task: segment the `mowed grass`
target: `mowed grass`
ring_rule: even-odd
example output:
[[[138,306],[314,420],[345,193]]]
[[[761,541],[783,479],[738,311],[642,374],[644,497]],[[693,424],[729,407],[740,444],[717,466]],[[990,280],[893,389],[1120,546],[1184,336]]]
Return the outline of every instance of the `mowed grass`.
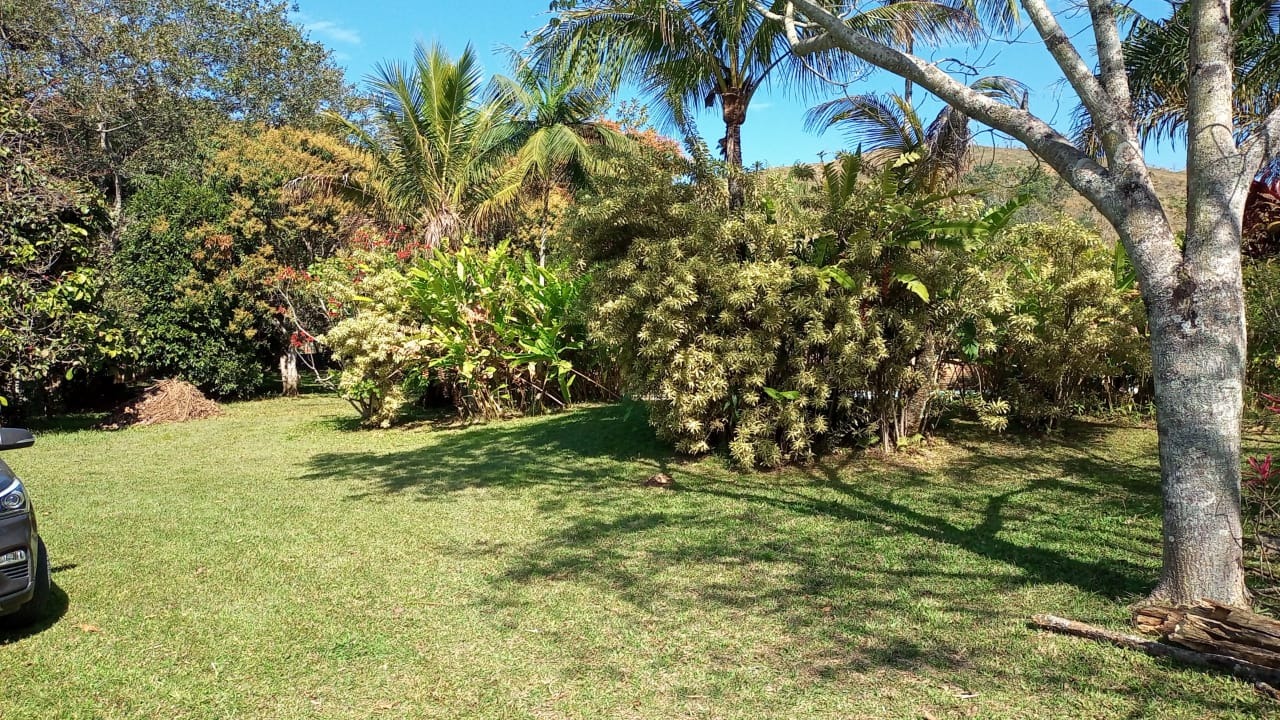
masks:
[[[1128,604],[1154,585],[1159,563],[1157,478],[1152,430],[1087,425],[1047,441],[961,433],[917,456],[890,462],[850,455],[805,469],[749,476],[733,472],[718,460],[679,464],[654,440],[639,411],[618,405],[465,429],[356,430],[343,402],[317,396],[231,405],[225,418],[124,432],[46,431],[35,448],[5,455],[32,490],[53,560],[57,618],[35,632],[8,636],[0,647],[0,718],[1153,718],[1260,717],[1274,711],[1246,684],[1098,644],[1032,631],[1025,621],[1039,611],[1123,628]],[[642,480],[661,469],[676,478],[673,490],[643,488]]]

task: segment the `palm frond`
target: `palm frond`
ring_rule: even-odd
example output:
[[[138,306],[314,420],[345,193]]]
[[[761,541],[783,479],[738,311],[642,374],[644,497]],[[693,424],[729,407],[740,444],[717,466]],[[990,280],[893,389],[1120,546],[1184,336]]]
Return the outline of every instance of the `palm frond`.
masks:
[[[820,130],[838,126],[843,129],[851,145],[867,146],[873,153],[898,155],[918,147],[925,141],[925,131],[913,107],[898,95],[863,94],[835,99],[818,105],[807,113],[805,122],[806,128]]]

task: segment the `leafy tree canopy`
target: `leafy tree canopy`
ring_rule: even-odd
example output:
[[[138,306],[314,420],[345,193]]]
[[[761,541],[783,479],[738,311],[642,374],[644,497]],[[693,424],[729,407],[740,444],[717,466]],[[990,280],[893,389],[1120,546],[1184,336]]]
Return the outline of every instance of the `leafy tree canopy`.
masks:
[[[340,69],[334,65],[322,45],[308,40],[288,18],[289,4],[269,0],[0,0],[0,76],[21,89],[42,125],[77,175],[93,179],[115,195],[118,210],[131,178],[189,168],[200,138],[226,120],[264,121],[275,124],[308,122],[322,108],[344,99],[346,92]]]
[[[50,171],[51,162],[40,145],[36,125],[21,100],[0,86],[0,269],[0,405],[15,410],[28,399],[77,370],[120,352],[119,334],[102,319],[96,302],[103,286],[94,266],[95,252],[108,225],[100,197],[89,188],[59,177]]]

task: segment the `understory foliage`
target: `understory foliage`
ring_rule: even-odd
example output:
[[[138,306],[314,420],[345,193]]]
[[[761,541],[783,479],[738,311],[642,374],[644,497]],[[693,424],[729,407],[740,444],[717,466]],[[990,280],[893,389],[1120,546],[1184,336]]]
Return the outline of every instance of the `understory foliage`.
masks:
[[[101,362],[124,352],[120,334],[107,317],[99,303],[104,283],[97,265],[97,252],[109,225],[100,196],[86,185],[58,177],[51,156],[41,147],[34,119],[25,111],[23,100],[0,85],[0,313],[0,407],[7,407],[6,415],[24,411],[28,400],[74,373],[93,369]]]
[[[1272,258],[1245,261],[1243,267],[1249,352],[1246,378],[1254,411],[1262,408],[1257,400],[1261,393],[1280,386],[1280,259]],[[1258,416],[1266,426],[1273,425],[1276,415],[1269,412],[1259,412]]]
[[[1244,528],[1247,538],[1251,539],[1252,553],[1246,556],[1246,568],[1252,576],[1251,590],[1269,604],[1280,604],[1280,567],[1277,563],[1277,554],[1280,550],[1277,540],[1280,536],[1280,461],[1271,455],[1248,457],[1243,475],[1242,492]],[[1255,402],[1262,407],[1262,412],[1274,418],[1280,415],[1280,396],[1258,392]]]
[[[127,203],[126,221],[115,255],[114,301],[126,319],[141,352],[141,365],[158,375],[181,377],[218,396],[244,396],[260,390],[265,371],[286,347],[297,329],[289,293],[292,280],[351,240],[364,220],[359,206],[335,194],[309,192],[293,179],[343,174],[357,178],[367,171],[357,153],[334,138],[315,131],[257,126],[243,132],[227,132],[197,178],[176,175],[145,185]]]
[[[409,298],[416,315],[422,319],[431,352],[428,380],[442,383],[462,415],[495,418],[511,412],[527,413],[563,407],[572,402],[575,381],[584,376],[574,359],[585,348],[585,328],[579,314],[578,302],[584,280],[563,268],[541,267],[529,252],[516,256],[505,242],[487,251],[464,245],[456,254],[433,253],[410,272]]]
[[[918,437],[927,419],[940,358],[953,346],[959,324],[970,323],[984,340],[992,331],[983,308],[990,301],[965,257],[1001,220],[935,197],[899,196],[900,173],[891,167],[861,183],[862,159],[851,156],[827,167],[820,189],[806,197],[762,201],[757,208],[729,216],[698,199],[697,183],[674,182],[675,193],[689,196],[671,208],[657,233],[631,238],[626,251],[604,274],[593,332],[605,343],[617,349],[629,390],[650,401],[651,420],[660,435],[686,453],[705,453],[723,442],[737,464],[771,466],[811,457],[828,440],[845,438],[878,439],[890,448]],[[657,187],[642,206],[645,210],[666,203],[672,188]],[[630,205],[617,208],[620,215],[643,212]],[[958,289],[970,285],[978,290],[963,296]]]
[[[588,351],[579,300],[585,278],[562,267],[541,267],[531,253],[516,254],[506,242],[487,250],[467,241],[453,251],[438,249],[416,255],[413,263],[399,263],[390,254],[365,253],[354,261],[342,258],[313,269],[312,276],[336,314],[346,315],[321,337],[342,367],[337,387],[369,426],[390,426],[406,403],[427,392],[447,398],[464,418],[493,418],[565,407],[573,401],[581,381],[596,386],[588,372],[595,357]],[[334,267],[346,264],[347,280]]]
[[[997,263],[1007,268],[1006,283],[1013,307],[995,320],[1000,328],[996,352],[987,355],[983,364],[993,378],[992,392],[1009,403],[1011,415],[1027,425],[1050,428],[1066,417],[1131,406],[1149,383],[1150,367],[1144,312],[1132,269],[1120,247],[1066,217],[1060,217],[1051,223],[1029,223],[1012,227],[1001,239]]]
[[[615,197],[582,203],[567,223],[588,258],[603,264],[592,294],[597,305],[591,331],[604,345],[615,349],[629,391],[647,401],[656,432],[684,453],[701,454],[723,445],[739,465],[772,467],[809,458],[831,443],[876,444],[888,451],[918,441],[944,409],[959,404],[976,411],[989,427],[1002,430],[1011,414],[1036,423],[1095,407],[1121,376],[1139,385],[1146,375],[1139,357],[1146,344],[1131,277],[1114,263],[1113,247],[1077,225],[1006,227],[1022,200],[984,209],[968,192],[926,193],[915,188],[909,156],[887,167],[871,168],[853,154],[826,166],[812,184],[793,178],[766,182],[743,213],[726,214],[714,200],[720,186],[702,181],[696,162],[667,157],[672,176],[648,179],[626,176]],[[946,364],[972,368],[983,383],[949,390],[942,371]]]

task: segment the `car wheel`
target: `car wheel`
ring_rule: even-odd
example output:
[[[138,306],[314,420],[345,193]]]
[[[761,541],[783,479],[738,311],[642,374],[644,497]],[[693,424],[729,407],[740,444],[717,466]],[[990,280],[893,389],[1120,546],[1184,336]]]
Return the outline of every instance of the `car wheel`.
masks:
[[[33,624],[44,616],[51,593],[51,584],[49,559],[43,539],[39,539],[38,544],[38,550],[39,556],[36,563],[35,582],[35,591],[33,597],[16,612],[2,619],[7,625],[22,626]]]

